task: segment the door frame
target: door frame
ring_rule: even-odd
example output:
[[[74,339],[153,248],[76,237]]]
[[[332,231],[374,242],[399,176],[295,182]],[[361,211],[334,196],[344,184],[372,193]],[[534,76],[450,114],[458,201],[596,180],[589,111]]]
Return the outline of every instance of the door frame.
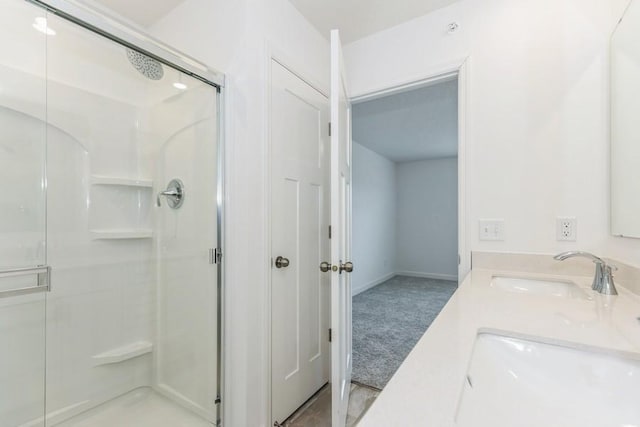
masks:
[[[389,85],[352,96],[351,101],[352,105],[411,90],[436,84],[457,77],[458,81],[458,186],[458,254],[460,258],[458,268],[458,285],[462,282],[471,269],[471,256],[468,233],[471,228],[467,225],[468,213],[467,186],[468,132],[470,104],[469,77],[471,57],[465,56],[439,66],[433,67],[423,74]]]
[[[265,341],[264,345],[265,353],[265,388],[264,392],[266,397],[265,414],[267,425],[271,425],[272,421],[272,301],[272,264],[272,234],[271,230],[272,216],[272,166],[271,157],[272,153],[271,126],[272,115],[271,106],[272,93],[271,88],[272,77],[271,70],[271,62],[276,62],[324,96],[329,103],[328,87],[309,77],[307,72],[300,71],[304,66],[276,48],[268,42],[265,48],[266,52],[264,65],[265,99],[265,115],[264,132],[265,140],[264,193],[265,219],[264,225],[265,229],[265,257],[264,261],[265,295],[264,333]]]

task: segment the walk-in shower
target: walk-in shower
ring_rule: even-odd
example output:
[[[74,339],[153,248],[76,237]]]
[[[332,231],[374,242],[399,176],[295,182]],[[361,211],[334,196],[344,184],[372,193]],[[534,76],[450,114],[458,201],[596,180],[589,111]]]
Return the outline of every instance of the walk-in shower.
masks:
[[[193,62],[180,62],[178,55],[140,38],[144,51],[137,49],[137,38],[117,24],[110,32],[109,21],[63,0],[44,1],[3,0],[0,22],[0,175],[4,191],[0,204],[0,427],[73,426],[210,426],[220,419],[220,333],[221,251],[219,140],[221,86],[204,66],[200,75]],[[83,10],[83,17],[71,16],[74,10]]]

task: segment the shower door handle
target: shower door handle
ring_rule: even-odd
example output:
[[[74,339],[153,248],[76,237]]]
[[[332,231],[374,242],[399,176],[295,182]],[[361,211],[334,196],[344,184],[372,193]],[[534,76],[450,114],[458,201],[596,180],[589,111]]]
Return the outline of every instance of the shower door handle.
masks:
[[[51,266],[36,266],[38,267],[17,268],[8,270],[0,271],[0,279],[12,277],[17,277],[31,275],[37,275],[36,285],[30,287],[18,288],[0,291],[0,298],[9,297],[51,290],[50,278],[51,276]]]

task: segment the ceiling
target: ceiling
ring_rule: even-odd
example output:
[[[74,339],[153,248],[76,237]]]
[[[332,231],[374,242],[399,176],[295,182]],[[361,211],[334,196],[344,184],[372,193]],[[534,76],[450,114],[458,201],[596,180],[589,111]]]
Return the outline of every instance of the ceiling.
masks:
[[[400,24],[456,2],[458,0],[289,0],[325,37],[329,39],[329,32],[333,29],[339,28],[342,42],[346,44],[374,33]]]
[[[288,0],[328,39],[331,30],[336,28],[340,30],[342,42],[346,44],[374,33],[402,23],[454,3],[459,0],[302,0]],[[185,0],[163,0],[143,1],[121,0],[77,0],[83,3],[97,5],[108,9],[143,27],[150,27]]]
[[[403,162],[457,156],[457,78],[445,82],[353,105],[353,141],[362,145],[395,162]]]
[[[93,3],[106,8],[116,13],[121,16],[126,18],[143,27],[150,27],[166,15],[185,0],[163,0],[143,1],[121,0],[80,0],[82,3],[89,4]]]

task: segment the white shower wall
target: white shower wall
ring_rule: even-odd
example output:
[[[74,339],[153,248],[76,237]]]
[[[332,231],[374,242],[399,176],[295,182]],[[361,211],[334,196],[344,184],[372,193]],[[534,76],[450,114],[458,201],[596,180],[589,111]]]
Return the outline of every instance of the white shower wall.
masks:
[[[94,235],[97,231],[151,229],[151,188],[98,185],[92,184],[92,176],[152,178],[139,172],[136,142],[145,136],[136,130],[138,107],[73,87],[49,82],[48,122],[56,131],[48,133],[48,260],[53,269],[53,287],[47,298],[47,413],[59,411],[62,419],[138,387],[151,384],[151,354],[145,355],[115,364],[101,365],[98,356],[138,342],[153,343],[154,289],[157,281],[152,239],[131,239],[97,240]]]

